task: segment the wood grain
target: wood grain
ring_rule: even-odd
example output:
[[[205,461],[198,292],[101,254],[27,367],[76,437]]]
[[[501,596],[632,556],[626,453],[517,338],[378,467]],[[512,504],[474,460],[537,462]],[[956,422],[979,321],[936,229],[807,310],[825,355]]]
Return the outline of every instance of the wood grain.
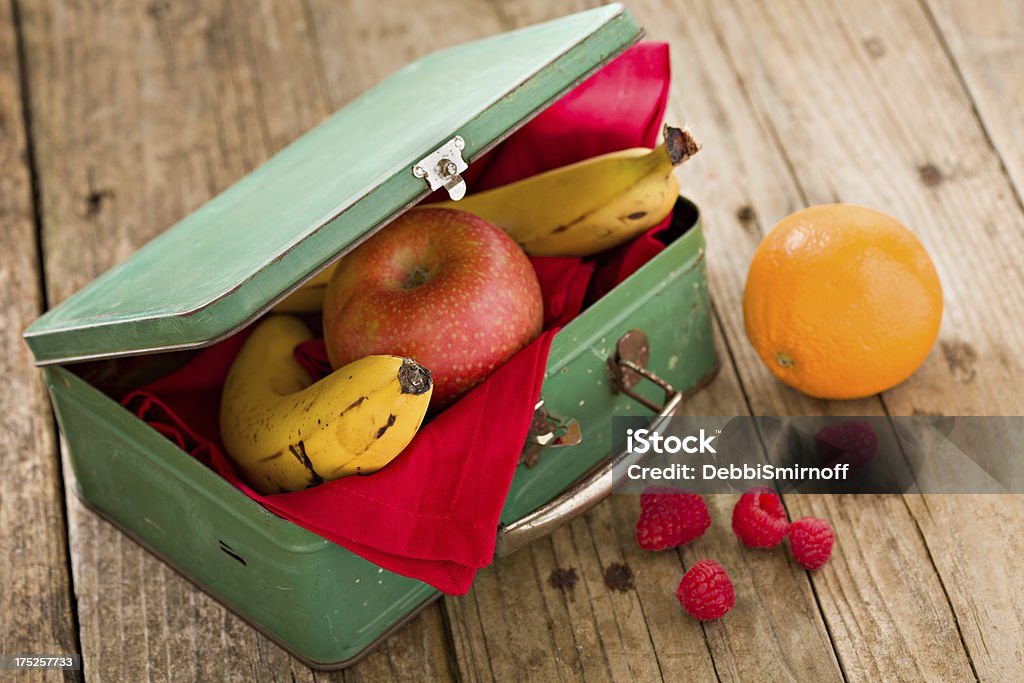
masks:
[[[691,124],[706,150],[680,173],[683,190],[703,207],[717,336],[727,363],[718,380],[684,407],[689,414],[1021,414],[1022,275],[1017,263],[1023,247],[1021,124],[1019,7],[999,0],[853,3],[782,0],[776,3],[637,0],[629,4],[652,38],[672,42],[674,81],[669,120]],[[1014,680],[1024,668],[1024,610],[1011,597],[1023,593],[1024,501],[1018,496],[786,496],[790,514],[823,516],[835,524],[839,540],[832,563],[813,575],[798,569],[782,548],[767,553],[742,548],[727,528],[733,496],[710,497],[714,528],[682,553],[644,553],[635,546],[636,498],[620,495],[549,537],[483,571],[469,594],[432,607],[348,672],[315,675],[68,497],[68,530],[81,641],[88,678],[148,680],[444,680],[454,675],[467,680]],[[55,304],[265,159],[275,150],[399,66],[437,48],[593,6],[589,0],[502,2],[448,0],[429,3],[309,0],[300,3],[113,0],[99,5],[52,0],[19,3],[49,304]],[[936,261],[945,289],[946,314],[939,343],[917,375],[880,398],[837,403],[811,400],[778,384],[748,347],[739,305],[747,264],[762,235],[782,216],[807,204],[839,200],[873,205],[899,216],[919,234]],[[13,576],[18,589],[0,599],[5,641],[75,650],[52,425],[24,347],[12,336],[3,358],[14,387],[0,396],[2,430],[36,457],[0,463],[0,472],[27,483],[0,496],[4,545],[3,576]],[[18,330],[38,313],[42,295],[35,277],[34,235],[12,20],[0,12],[0,225],[9,246],[0,258],[5,308]],[[700,625],[681,614],[673,594],[686,565],[708,556],[727,566],[737,587],[737,606],[726,620]],[[42,614],[25,609],[26,594],[47,607]]]
[[[940,31],[940,39],[970,95],[990,143],[1000,158],[1014,184],[1019,203],[1024,195],[1024,144],[1020,135],[1024,127],[1024,88],[1021,75],[1024,71],[1024,43],[1021,39],[1024,23],[1024,5],[1013,0],[929,0],[924,4]]]
[[[416,0],[392,0],[383,11],[381,3],[370,0],[353,0],[342,5],[332,0],[306,0],[309,22],[315,36],[323,82],[333,105],[337,107],[361,93],[410,62],[438,49],[494,34],[502,30],[498,17],[499,8],[473,0],[447,0],[440,2],[423,3]]]
[[[906,383],[884,394],[881,405],[810,402],[772,382],[744,342],[737,303],[721,306],[728,334],[754,413],[947,414],[1019,413],[1021,401],[1015,388],[1020,365],[1004,345],[1017,346],[1021,334],[1020,271],[1010,266],[1022,249],[1022,215],[1008,180],[927,17],[918,5],[882,3],[869,8],[839,3],[775,3],[771,6],[735,2],[708,4],[712,25],[732,73],[773,138],[779,142],[791,177],[806,203],[842,200],[882,207],[905,220],[921,237],[937,264],[945,289],[946,314],[939,343],[920,371]],[[907,496],[905,500],[792,498],[787,502],[795,515],[826,511],[851,547],[813,580],[847,677],[1001,678],[1022,666],[1020,614],[1013,608],[989,610],[1006,602],[997,596],[1020,589],[1012,553],[1005,539],[1021,534],[1020,499],[958,498],[959,516],[947,500]],[[766,228],[785,213],[757,212]],[[870,549],[871,533],[880,533],[873,543],[887,552]],[[952,610],[945,605],[947,594],[954,594]],[[721,252],[709,248],[709,264]],[[733,277],[742,278],[742,269],[732,266]],[[739,279],[727,291],[741,292]]]
[[[882,406],[875,400],[837,404],[809,399],[778,384],[749,347],[743,330],[741,300],[747,265],[761,237],[777,219],[807,203],[806,190],[793,178],[787,153],[789,138],[778,134],[772,121],[753,103],[746,83],[749,76],[737,76],[734,52],[757,38],[747,35],[722,35],[720,26],[736,19],[723,19],[711,11],[721,6],[692,3],[671,22],[662,21],[653,36],[675,35],[673,43],[687,45],[686,51],[675,50],[674,69],[679,116],[684,116],[710,149],[722,149],[722,153],[695,160],[694,170],[703,170],[683,185],[705,209],[709,238],[708,256],[712,293],[732,358],[739,369],[746,406],[734,411],[765,415],[806,414],[882,414]],[[937,576],[911,517],[902,506],[871,498],[844,500],[844,513],[822,515],[835,523],[840,541],[833,562],[811,579],[845,678],[854,680],[971,673]],[[879,546],[896,548],[901,561],[919,568],[922,577],[902,575],[879,553],[856,554],[856,547],[841,540],[859,538],[864,527],[880,530]],[[819,497],[804,496],[787,499],[792,516],[813,515]],[[835,576],[834,582],[864,591],[849,599],[822,590],[823,578]],[[943,634],[943,650],[926,648],[909,635],[922,632]],[[665,16],[665,5],[643,4],[637,9],[649,16]],[[871,592],[883,596],[879,601],[870,600]],[[832,62],[820,66],[825,70],[835,70]],[[899,606],[889,610],[884,607],[891,601]],[[916,589],[922,580],[928,591]]]
[[[22,9],[29,79],[33,84],[31,111],[40,182],[45,273],[52,306],[231,183],[331,112],[305,7],[283,3],[123,1],[91,5],[69,2],[27,3]],[[313,673],[85,509],[69,495],[69,532],[86,677],[104,680],[312,680]],[[448,678],[444,633],[438,607],[432,607],[363,663],[342,674],[318,676],[323,679]],[[69,489],[73,478],[65,465]]]
[[[0,395],[0,438],[7,449],[0,461],[0,575],[0,654],[73,654],[79,651],[72,608],[60,474],[55,431],[41,379],[21,338],[22,330],[42,312],[44,305],[39,273],[27,138],[24,122],[19,56],[13,8],[10,2],[0,2],[0,169],[0,276],[0,312],[3,330],[0,334],[0,375],[5,383]],[[23,680],[53,679],[52,673],[21,671]],[[66,679],[79,677],[67,671]]]

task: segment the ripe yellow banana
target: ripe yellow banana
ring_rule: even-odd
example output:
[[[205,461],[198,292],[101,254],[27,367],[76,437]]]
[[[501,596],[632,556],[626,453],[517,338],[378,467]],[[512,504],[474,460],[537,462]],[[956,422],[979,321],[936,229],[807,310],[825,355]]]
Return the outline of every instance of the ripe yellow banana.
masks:
[[[228,454],[239,467],[244,479],[261,494],[298,490],[347,475],[372,473],[387,464],[407,446],[423,421],[432,391],[431,373],[410,359],[393,356],[368,356],[348,364],[314,384],[293,355],[295,345],[312,337],[309,329],[296,317],[272,315],[264,319],[250,334],[231,367],[223,391],[220,417],[221,435]]]
[[[457,202],[444,202],[436,205],[470,212],[502,228],[531,256],[587,256],[619,245],[630,240],[663,220],[675,204],[680,190],[672,169],[695,154],[700,148],[688,132],[665,126],[663,143],[655,149],[633,148],[598,156],[483,192],[472,194]]]
[[[457,202],[449,201],[431,205],[470,212],[504,229],[528,254],[538,256],[588,256],[624,243],[658,224],[672,210],[679,193],[679,186],[672,169],[697,153],[700,147],[687,131],[665,126],[663,143],[655,149],[633,148],[602,155],[549,171],[487,191],[472,194]],[[276,313],[306,313],[321,311],[324,293],[334,271],[332,265],[273,308]]]

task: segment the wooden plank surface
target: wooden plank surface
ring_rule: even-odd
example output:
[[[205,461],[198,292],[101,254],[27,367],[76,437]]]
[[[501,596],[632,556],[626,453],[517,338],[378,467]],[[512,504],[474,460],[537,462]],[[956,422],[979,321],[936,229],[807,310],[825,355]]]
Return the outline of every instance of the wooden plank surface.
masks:
[[[1024,301],[1018,295],[1024,280],[1016,263],[1024,245],[1024,218],[1011,184],[975,113],[971,100],[920,4],[880,3],[874,12],[841,3],[773,3],[772,7],[736,2],[715,4],[715,22],[752,102],[785,145],[785,156],[808,204],[841,199],[881,207],[902,218],[922,239],[935,260],[944,287],[945,315],[939,342],[922,369],[907,382],[882,396],[887,414],[1021,414],[1018,349],[1024,329]],[[956,506],[942,496],[907,497],[901,506],[889,500],[847,502],[837,498],[820,502],[854,522],[846,535],[864,550],[857,555],[862,575],[826,582],[841,562],[814,579],[834,634],[846,614],[859,631],[876,614],[889,612],[892,627],[854,639],[845,659],[870,676],[883,663],[860,660],[890,650],[883,662],[911,676],[1003,680],[1024,668],[1024,624],[1020,610],[1000,596],[1019,593],[1024,576],[1006,539],[1019,537],[1024,528],[1020,497],[958,497]],[[749,355],[748,389],[755,413],[795,412],[788,396],[765,376],[745,344],[736,356]],[[887,568],[888,553],[872,551],[866,516],[877,508],[877,520],[891,531],[875,542],[886,549],[896,540],[904,561]],[[869,414],[858,406],[829,405],[827,409]],[[792,34],[816,37],[794,50]],[[838,600],[832,615],[825,601],[831,593]],[[854,586],[858,589],[844,606],[843,592]],[[895,525],[908,512],[910,524]],[[764,216],[769,225],[782,215]],[[952,616],[943,604],[952,599]]]
[[[62,493],[54,425],[41,379],[21,338],[22,330],[45,309],[39,274],[28,142],[24,122],[19,49],[12,3],[0,1],[0,170],[0,269],[0,313],[3,323],[0,335],[0,372],[5,388],[0,393],[0,438],[6,449],[0,460],[0,580],[0,654],[73,654],[78,649],[67,553]],[[52,673],[39,671],[22,674],[21,680],[52,679]]]
[[[686,49],[681,57],[677,49],[676,88],[682,100],[680,110],[703,136],[714,135],[705,145],[727,149],[723,154],[705,157],[700,167],[708,170],[688,189],[705,208],[709,229],[709,263],[712,291],[730,351],[742,377],[744,398],[753,414],[883,414],[877,399],[840,404],[811,400],[778,384],[749,347],[742,327],[741,300],[747,265],[760,239],[776,220],[807,203],[806,191],[790,169],[789,136],[780,134],[761,107],[754,106],[746,81],[763,75],[736,74],[736,53],[764,37],[735,33],[746,26],[739,17],[716,14],[722,5],[690,3],[677,17],[672,29],[684,32]],[[811,579],[844,675],[851,680],[935,678],[955,680],[972,674],[936,572],[920,539],[914,521],[898,499],[861,498],[841,501],[824,497],[787,497],[790,516],[818,515],[833,521],[840,541],[834,561]],[[828,61],[830,73],[840,68],[835,61]],[[875,545],[889,549],[885,554],[870,549]],[[790,29],[810,33],[814,29],[797,27]],[[777,97],[793,97],[787,91]]]
[[[704,210],[717,335],[726,365],[716,382],[685,406],[689,414],[983,414],[1024,412],[1017,386],[1023,378],[1019,256],[1024,246],[1024,215],[1020,203],[1019,80],[1007,66],[1019,63],[1022,41],[1012,33],[1013,4],[986,0],[989,15],[957,0],[885,3],[636,0],[631,7],[652,38],[672,42],[674,83],[669,119],[691,124],[706,150],[680,173],[683,188]],[[742,548],[727,528],[733,496],[712,496],[713,530],[681,553],[642,553],[632,538],[638,507],[635,497],[620,496],[481,574],[470,593],[432,607],[354,669],[316,679],[619,680],[967,680],[1013,680],[1024,667],[1024,614],[1011,596],[1024,592],[1021,561],[1024,503],[1019,496],[786,497],[790,514],[824,516],[835,524],[839,539],[833,562],[813,575],[799,569],[784,550],[761,552]],[[592,2],[441,0],[432,3],[308,0],[303,3],[114,0],[97,6],[52,0],[18,4],[40,199],[45,277],[50,305],[57,303],[336,108],[411,59],[447,45],[580,10]],[[840,403],[813,401],[776,383],[744,339],[739,303],[747,265],[760,238],[780,217],[807,204],[838,200],[875,205],[903,218],[922,238],[937,263],[945,289],[946,315],[939,343],[919,374],[880,398]],[[312,673],[68,497],[68,527],[81,642],[88,678],[148,680],[311,680]],[[42,504],[41,517],[18,515],[26,531],[47,539],[20,577],[54,607],[41,622],[27,621],[14,634],[49,630],[58,648],[74,637],[63,543],[52,428],[34,375],[21,369],[27,401],[11,407],[12,432],[50,459],[25,491],[2,494],[0,514]],[[686,565],[711,556],[729,569],[737,589],[737,606],[726,620],[700,625],[680,612],[673,593]],[[0,178],[0,227],[31,245],[33,236],[27,169]],[[14,159],[22,146],[16,67],[0,72],[1,156]],[[36,315],[42,297],[33,279],[11,279],[12,304],[22,324]],[[29,248],[4,253],[17,268],[36,268]],[[0,65],[17,58],[0,31]]]
[[[1000,158],[1014,184],[1019,203],[1024,195],[1024,142],[1020,133],[1024,128],[1024,56],[1024,42],[1020,39],[1024,30],[1024,4],[1013,0],[928,0],[926,6],[939,31],[942,43],[969,93],[991,145]]]

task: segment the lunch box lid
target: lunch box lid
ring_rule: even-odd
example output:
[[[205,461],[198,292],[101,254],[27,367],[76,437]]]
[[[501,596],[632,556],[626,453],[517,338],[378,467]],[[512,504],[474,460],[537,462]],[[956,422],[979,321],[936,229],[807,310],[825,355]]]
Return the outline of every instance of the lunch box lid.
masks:
[[[640,38],[642,31],[623,5],[614,4],[435,52],[401,69],[342,108],[253,171],[47,313],[24,332],[27,343],[40,365],[207,346],[246,326],[311,277],[438,186],[459,194],[459,172],[520,126]]]

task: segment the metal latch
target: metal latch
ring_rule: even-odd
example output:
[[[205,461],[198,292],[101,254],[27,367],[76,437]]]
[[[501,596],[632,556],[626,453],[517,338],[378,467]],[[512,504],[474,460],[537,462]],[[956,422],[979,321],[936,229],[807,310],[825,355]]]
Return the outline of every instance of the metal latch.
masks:
[[[575,446],[582,442],[582,434],[579,422],[574,418],[566,418],[553,414],[545,406],[543,397],[536,403],[534,415],[523,452],[519,461],[530,469],[537,464],[542,449]]]
[[[456,136],[413,166],[412,171],[414,176],[425,179],[432,191],[444,186],[452,200],[457,201],[465,196],[467,187],[461,175],[468,167],[462,156],[465,143],[461,136]]]
[[[656,413],[662,412],[663,406],[632,390],[643,378],[651,381],[665,392],[665,403],[667,403],[676,392],[672,385],[647,368],[649,357],[649,344],[645,332],[635,329],[624,334],[617,342],[615,353],[607,359],[611,388],[614,393],[623,393]]]

